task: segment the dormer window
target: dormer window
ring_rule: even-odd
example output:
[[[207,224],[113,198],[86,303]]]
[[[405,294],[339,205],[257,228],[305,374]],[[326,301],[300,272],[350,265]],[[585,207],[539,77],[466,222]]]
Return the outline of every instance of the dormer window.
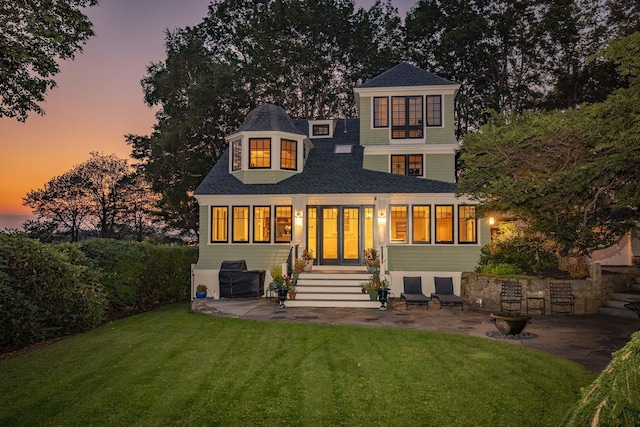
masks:
[[[238,171],[242,169],[242,139],[232,141],[232,171]]]
[[[297,142],[293,140],[283,139],[281,141],[281,160],[280,169],[289,170],[297,170]]]
[[[249,169],[267,169],[271,168],[271,138],[249,138],[249,158],[250,162]]]
[[[330,132],[329,124],[314,124],[312,127],[312,135],[315,136],[329,136]]]
[[[398,139],[423,138],[423,96],[407,96],[405,97],[392,97],[392,138]]]

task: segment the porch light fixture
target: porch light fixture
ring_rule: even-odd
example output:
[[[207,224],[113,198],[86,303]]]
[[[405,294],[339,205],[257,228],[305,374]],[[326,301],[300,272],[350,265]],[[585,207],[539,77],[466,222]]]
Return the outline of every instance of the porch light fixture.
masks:
[[[495,219],[494,217],[490,217],[489,220],[489,225],[494,225],[495,223]]]
[[[386,212],[384,209],[380,209],[378,212],[378,222],[382,224],[386,223]]]
[[[303,215],[302,211],[296,211],[295,214],[295,223],[296,227],[302,227],[303,221]]]

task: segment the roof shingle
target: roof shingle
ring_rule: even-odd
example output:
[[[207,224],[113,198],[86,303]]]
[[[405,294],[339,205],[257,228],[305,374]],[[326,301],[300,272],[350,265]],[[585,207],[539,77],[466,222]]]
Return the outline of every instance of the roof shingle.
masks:
[[[384,87],[419,86],[444,85],[455,85],[456,83],[424,70],[407,62],[401,62],[399,64],[366,82],[359,87],[363,88]]]

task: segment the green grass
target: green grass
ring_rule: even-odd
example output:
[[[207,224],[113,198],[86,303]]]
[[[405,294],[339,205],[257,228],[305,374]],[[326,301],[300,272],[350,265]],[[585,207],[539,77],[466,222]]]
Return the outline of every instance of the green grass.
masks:
[[[578,399],[579,387],[588,385],[596,376],[577,364],[516,345],[486,339],[424,331],[369,327],[348,327],[294,323],[250,321],[191,313],[187,305],[179,304],[112,323],[95,330],[0,363],[0,426],[105,426],[216,425],[259,426],[264,425],[379,426],[555,426]]]

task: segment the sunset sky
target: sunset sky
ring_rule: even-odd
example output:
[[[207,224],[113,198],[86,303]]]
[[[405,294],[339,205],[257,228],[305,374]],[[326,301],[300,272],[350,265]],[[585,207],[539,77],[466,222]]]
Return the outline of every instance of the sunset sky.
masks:
[[[95,36],[88,41],[83,50],[74,60],[61,63],[61,71],[55,78],[58,86],[48,93],[42,106],[46,113],[43,117],[32,113],[24,124],[10,118],[0,118],[0,146],[2,150],[0,157],[0,229],[9,226],[20,228],[20,224],[9,223],[9,215],[29,215],[32,211],[22,205],[22,199],[29,190],[43,187],[46,182],[88,159],[90,152],[96,151],[128,158],[131,151],[124,138],[126,134],[150,134],[156,112],[144,105],[140,81],[150,63],[165,60],[164,33],[166,29],[195,25],[206,15],[210,0],[101,0],[99,6],[88,9],[87,14],[94,26]],[[393,0],[402,18],[417,0]],[[357,5],[368,8],[375,0],[356,0]]]

